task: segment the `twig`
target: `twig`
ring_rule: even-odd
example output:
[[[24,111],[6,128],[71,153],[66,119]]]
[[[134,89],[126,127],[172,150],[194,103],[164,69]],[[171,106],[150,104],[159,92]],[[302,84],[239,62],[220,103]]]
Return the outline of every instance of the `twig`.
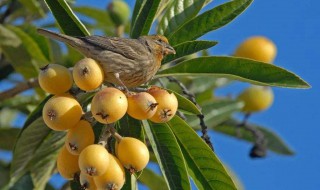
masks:
[[[102,130],[100,134],[99,140],[98,144],[103,145],[101,146],[107,147],[107,142],[110,137],[111,137],[111,133],[109,129],[110,127],[109,125],[105,125]]]
[[[175,83],[181,88],[184,95],[186,95],[189,100],[193,103],[200,109],[201,109],[200,105],[197,103],[195,98],[194,94],[191,93],[182,82],[177,79],[173,77],[167,77],[170,82],[174,82]],[[196,116],[200,119],[200,123],[202,135],[201,138],[207,143],[210,148],[214,151],[214,148],[212,142],[210,141],[210,137],[208,134],[208,128],[205,123],[204,119],[204,115],[202,113]]]
[[[266,156],[266,152],[267,150],[266,146],[267,142],[267,139],[265,139],[264,135],[260,130],[255,127],[248,125],[247,122],[251,114],[250,113],[246,113],[248,114],[245,114],[243,121],[237,125],[237,127],[241,127],[246,130],[252,133],[253,136],[255,140],[252,148],[250,151],[250,157],[255,158],[261,158]]]
[[[36,78],[32,78],[28,80],[20,83],[18,84],[14,87],[10,89],[0,93],[0,100],[2,101],[6,99],[10,98],[24,91],[32,88],[37,87],[39,86],[38,79]]]

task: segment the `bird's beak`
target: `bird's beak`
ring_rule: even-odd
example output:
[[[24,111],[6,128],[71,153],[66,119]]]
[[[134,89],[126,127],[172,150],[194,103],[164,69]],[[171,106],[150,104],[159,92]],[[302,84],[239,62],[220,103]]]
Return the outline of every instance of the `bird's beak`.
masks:
[[[176,50],[175,52],[174,48],[169,45],[168,44],[165,48],[165,53],[166,55],[171,54],[176,54]]]

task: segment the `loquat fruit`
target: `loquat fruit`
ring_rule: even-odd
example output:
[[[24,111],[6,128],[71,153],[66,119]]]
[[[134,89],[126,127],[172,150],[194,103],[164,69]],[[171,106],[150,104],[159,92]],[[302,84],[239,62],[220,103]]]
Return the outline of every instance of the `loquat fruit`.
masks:
[[[82,150],[86,147],[94,143],[95,138],[93,130],[89,122],[85,120],[80,120],[74,127],[69,130],[66,137],[65,144],[66,147],[70,153],[75,155],[79,155]]]
[[[68,68],[58,64],[49,64],[39,69],[41,70],[38,77],[40,87],[45,91],[51,94],[61,94],[66,92],[71,88],[73,83],[72,78],[72,76]]]
[[[46,103],[43,108],[42,114],[45,124],[50,128],[57,131],[61,131],[69,129],[73,127],[79,122],[82,115],[82,109],[80,105],[77,100],[72,97],[71,95],[65,94],[63,95],[56,95],[50,98]]]
[[[263,62],[269,63],[273,62],[277,52],[276,45],[270,40],[265,37],[261,36],[254,36],[247,39],[239,45],[234,54],[234,56],[247,58]]]
[[[127,99],[124,93],[117,89],[116,88],[108,87],[109,88],[105,88],[100,91],[96,93],[92,100],[91,105],[91,111],[93,116],[97,121],[101,123],[108,124],[112,123],[122,118],[125,114],[127,110],[128,104]]]

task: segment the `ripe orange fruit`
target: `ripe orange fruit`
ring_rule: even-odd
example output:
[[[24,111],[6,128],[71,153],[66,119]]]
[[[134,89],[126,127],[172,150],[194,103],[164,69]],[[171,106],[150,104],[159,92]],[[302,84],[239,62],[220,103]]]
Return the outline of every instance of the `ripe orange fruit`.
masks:
[[[78,164],[78,160],[79,156],[70,154],[68,150],[63,146],[58,155],[57,162],[57,167],[58,171],[62,177],[69,180],[73,179],[75,174],[80,172],[80,169]]]
[[[71,88],[73,83],[71,74],[67,68],[61,65],[55,64],[49,64],[42,68],[39,74],[38,78],[40,87],[45,91],[51,94],[61,94],[66,92]]]
[[[102,83],[104,79],[104,72],[99,64],[94,60],[90,58],[85,58],[76,63],[73,69],[73,78],[75,82],[76,85],[81,89],[87,91],[93,90],[99,87]]]
[[[119,143],[118,143],[116,152],[118,158],[122,164],[123,165],[133,173],[134,172],[140,171],[145,168],[149,161],[149,152],[147,147],[144,143],[137,139],[130,137],[123,137]]]
[[[270,40],[265,37],[261,36],[255,36],[247,39],[239,45],[234,54],[234,56],[247,58],[252,59],[263,62],[269,63],[273,62],[277,52],[276,45]]]
[[[167,122],[172,119],[173,116],[175,115],[178,108],[178,101],[174,93],[170,93],[166,90],[160,88],[156,86],[152,86],[152,87],[148,89],[148,93],[152,95],[155,99],[158,104],[156,112],[150,119],[153,122],[158,123],[162,123]]]
[[[110,160],[109,167],[106,172],[102,175],[94,178],[94,181],[98,189],[116,190],[121,189],[125,182],[125,171],[122,165],[118,159],[114,156],[110,154],[110,156],[109,154]]]
[[[115,88],[107,87],[109,88],[105,88],[100,91],[96,93],[92,100],[91,107],[91,111],[93,116],[97,121],[101,123],[108,124],[112,123],[122,118],[125,114],[127,110],[128,104],[127,99],[123,92]]]
[[[243,112],[251,113],[252,112],[256,112],[264,110],[268,108],[272,105],[274,97],[272,89],[270,87],[256,86],[251,86],[243,91],[238,97],[238,99],[244,102]]]
[[[69,129],[73,127],[79,122],[82,115],[82,109],[79,103],[70,95],[65,94],[63,95],[56,95],[49,99],[46,103],[43,108],[42,114],[45,124],[50,128],[57,131],[61,131]]]
[[[83,149],[90,145],[94,143],[95,138],[93,130],[89,122],[85,120],[80,120],[75,126],[69,130],[66,137],[65,144],[66,147],[70,153],[75,155],[79,155]]]
[[[105,173],[109,165],[109,154],[107,150],[103,146],[96,144],[95,144],[87,146],[80,154],[79,157],[79,165],[81,172],[90,176],[99,176]]]
[[[136,93],[127,95],[128,103],[128,105],[127,114],[136,119],[142,120],[147,119],[151,117],[156,113],[157,107],[158,104],[153,96],[146,92],[139,92],[141,93]]]
[[[94,177],[89,176],[81,172],[79,177],[81,188],[87,190],[97,190],[97,189],[96,185],[94,181]]]

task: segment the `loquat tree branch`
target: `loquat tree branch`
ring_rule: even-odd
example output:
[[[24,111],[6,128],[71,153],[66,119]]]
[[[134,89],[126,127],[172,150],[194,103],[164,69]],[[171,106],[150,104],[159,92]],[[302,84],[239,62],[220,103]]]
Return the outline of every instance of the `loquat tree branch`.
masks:
[[[177,84],[182,90],[183,94],[187,96],[188,99],[193,103],[201,110],[201,108],[199,104],[197,102],[195,98],[195,95],[190,92],[182,82],[177,79],[173,77],[167,77],[169,81]],[[214,148],[212,143],[208,134],[208,128],[206,124],[205,125],[204,116],[201,112],[201,114],[197,115],[200,121],[201,130],[202,134],[201,138],[205,141],[208,146],[214,151]]]
[[[14,87],[5,91],[0,93],[0,100],[4,100],[12,97],[26,90],[37,87],[39,86],[38,79],[36,78],[32,78],[18,84]]]
[[[267,146],[267,139],[265,139],[264,134],[258,129],[254,127],[247,124],[247,122],[251,114],[250,113],[246,113],[248,114],[245,114],[243,121],[237,125],[237,127],[241,127],[246,130],[252,133],[252,134],[254,138],[254,144],[251,150],[250,151],[249,156],[252,158],[261,158],[266,156],[267,149],[266,144]]]

